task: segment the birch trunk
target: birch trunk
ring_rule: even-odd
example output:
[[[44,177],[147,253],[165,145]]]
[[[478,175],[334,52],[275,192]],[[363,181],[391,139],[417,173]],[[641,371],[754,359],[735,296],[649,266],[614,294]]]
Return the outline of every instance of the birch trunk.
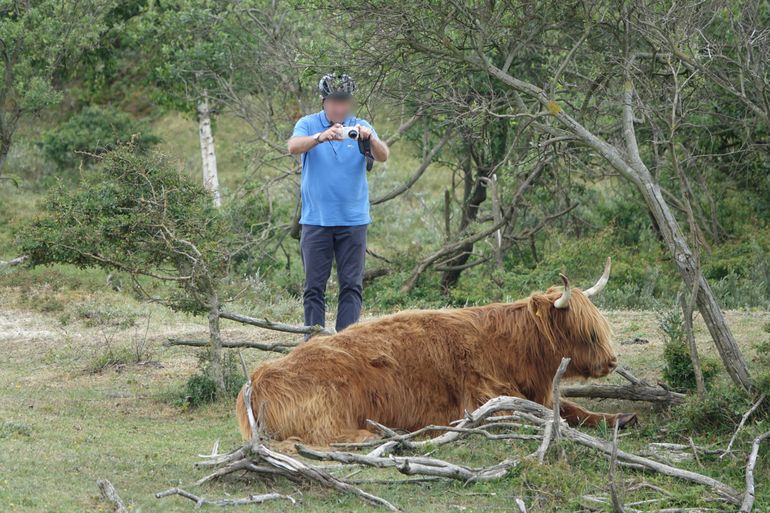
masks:
[[[218,178],[218,174],[214,140],[211,125],[211,118],[207,93],[204,91],[201,99],[198,104],[199,135],[202,161],[203,185],[211,193],[214,204],[218,209],[221,205],[221,201]]]

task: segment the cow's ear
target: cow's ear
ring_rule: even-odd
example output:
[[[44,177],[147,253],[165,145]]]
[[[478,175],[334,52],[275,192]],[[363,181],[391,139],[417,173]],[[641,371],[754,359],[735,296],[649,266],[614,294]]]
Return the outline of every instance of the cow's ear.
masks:
[[[534,295],[530,297],[528,308],[540,333],[553,345],[554,341],[554,335],[550,320],[554,310],[553,303],[546,295]]]

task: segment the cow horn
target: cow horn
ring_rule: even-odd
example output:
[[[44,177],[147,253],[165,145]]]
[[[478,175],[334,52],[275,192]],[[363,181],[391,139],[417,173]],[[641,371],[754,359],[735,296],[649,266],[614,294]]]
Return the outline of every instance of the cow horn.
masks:
[[[558,309],[562,309],[567,308],[570,300],[571,294],[571,290],[568,278],[563,274],[559,274],[564,284],[564,290],[562,294],[554,303],[554,307]]]
[[[611,266],[611,257],[608,257],[606,261],[604,272],[600,278],[594,286],[584,291],[584,293],[587,297],[591,297],[601,292],[606,285],[608,281],[610,276]]]

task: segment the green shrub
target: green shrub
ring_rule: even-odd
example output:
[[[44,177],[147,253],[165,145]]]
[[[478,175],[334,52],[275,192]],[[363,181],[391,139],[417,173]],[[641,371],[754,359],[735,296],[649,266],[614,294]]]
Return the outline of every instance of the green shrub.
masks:
[[[663,376],[667,383],[673,388],[680,391],[690,391],[696,388],[695,374],[686,340],[686,335],[681,311],[676,306],[672,308],[660,311],[658,315],[659,328],[663,333],[665,340],[663,356],[665,362],[663,372]],[[701,358],[701,368],[705,384],[709,384],[719,372],[720,368],[719,362],[709,358]]]
[[[92,373],[99,373],[111,367],[115,367],[135,363],[136,359],[135,356],[129,348],[121,347],[116,347],[106,346],[103,350],[96,353],[91,359],[86,369]]]
[[[30,437],[32,434],[32,428],[27,424],[14,421],[3,421],[0,425],[0,439],[7,438],[15,435],[17,436]]]
[[[756,356],[754,359],[755,366],[752,370],[755,387],[762,393],[770,395],[770,338],[758,344],[756,348]],[[768,331],[768,325],[765,325],[764,330]]]
[[[137,150],[144,151],[161,141],[157,136],[147,133],[143,124],[135,120],[128,114],[113,108],[93,105],[86,107],[63,123],[45,133],[41,145],[45,157],[62,168],[75,167],[80,160],[91,164],[94,160],[93,155],[100,155],[130,141]]]
[[[217,397],[216,384],[211,378],[208,371],[209,365],[207,350],[199,353],[199,371],[188,379],[184,387],[180,401],[183,407],[190,408],[195,408],[215,401]],[[227,397],[236,397],[245,382],[245,377],[234,353],[229,352],[224,355],[222,367]]]
[[[703,433],[707,434],[728,433],[732,432],[742,416],[749,408],[752,401],[747,394],[730,383],[724,382],[712,384],[702,398],[694,394],[687,397],[684,403],[675,408],[672,426],[672,430],[687,433]]]

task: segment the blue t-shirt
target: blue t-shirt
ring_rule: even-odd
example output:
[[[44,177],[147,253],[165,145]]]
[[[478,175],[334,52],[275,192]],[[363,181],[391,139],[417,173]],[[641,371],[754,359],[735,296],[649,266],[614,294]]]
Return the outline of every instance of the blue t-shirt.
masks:
[[[349,139],[340,141],[329,141],[317,145],[302,155],[301,195],[302,209],[300,224],[327,226],[354,226],[370,224],[368,187],[364,156],[360,153],[357,140]],[[293,136],[311,136],[328,129],[333,125],[323,111],[300,118],[294,127]],[[343,123],[344,127],[358,124],[372,129],[367,121],[352,116]],[[378,137],[373,129],[373,137]]]

